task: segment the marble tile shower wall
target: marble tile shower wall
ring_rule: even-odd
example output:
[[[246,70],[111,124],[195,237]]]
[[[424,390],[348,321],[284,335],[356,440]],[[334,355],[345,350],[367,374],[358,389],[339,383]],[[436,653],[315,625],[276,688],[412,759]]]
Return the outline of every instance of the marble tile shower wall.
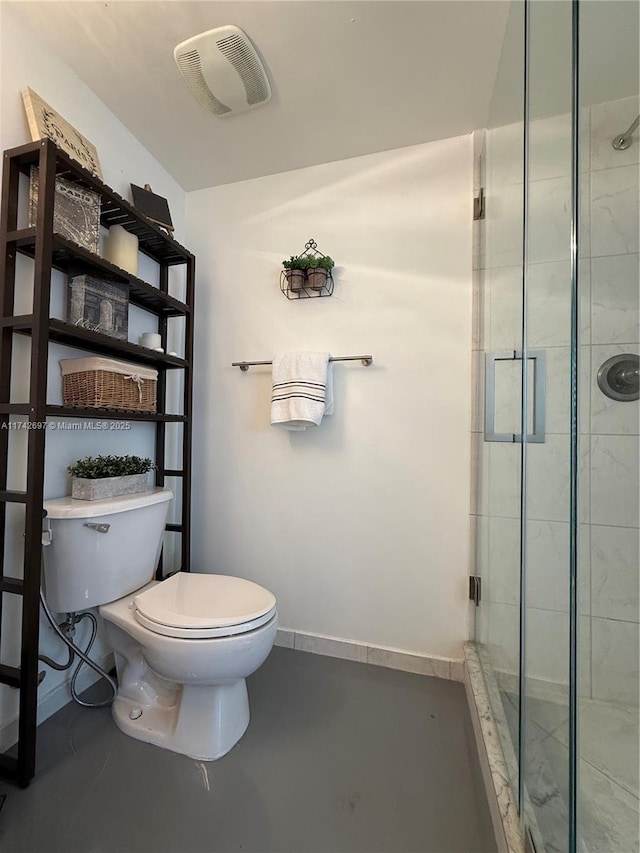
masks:
[[[611,139],[631,124],[640,111],[638,97],[595,105],[583,113],[581,124],[582,207],[580,285],[580,542],[579,628],[581,692],[596,699],[638,704],[639,591],[639,402],[612,402],[597,388],[597,367],[616,352],[638,352],[639,236],[639,139],[624,152],[612,149]],[[569,377],[570,354],[569,233],[569,115],[536,120],[531,127],[530,246],[528,321],[530,347],[544,350],[547,362],[547,435],[545,443],[528,445],[528,634],[528,664],[531,677],[551,686],[566,684],[568,635]],[[473,363],[475,382],[473,451],[475,488],[471,508],[476,571],[483,576],[483,600],[478,617],[478,638],[488,646],[495,668],[507,673],[517,673],[520,484],[519,445],[484,442],[484,353],[521,347],[522,125],[511,125],[476,134],[476,186],[486,186],[487,215],[477,226],[474,243],[474,316]],[[497,381],[497,417],[517,427],[517,375]]]

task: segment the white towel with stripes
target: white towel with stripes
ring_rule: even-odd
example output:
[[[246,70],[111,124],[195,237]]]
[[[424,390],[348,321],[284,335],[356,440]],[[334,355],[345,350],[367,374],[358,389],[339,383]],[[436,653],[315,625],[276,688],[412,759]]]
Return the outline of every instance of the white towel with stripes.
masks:
[[[273,386],[271,408],[271,422],[273,426],[289,430],[301,430],[319,425],[324,416],[333,414],[333,398],[332,365],[329,352],[290,352],[277,355],[273,360]]]

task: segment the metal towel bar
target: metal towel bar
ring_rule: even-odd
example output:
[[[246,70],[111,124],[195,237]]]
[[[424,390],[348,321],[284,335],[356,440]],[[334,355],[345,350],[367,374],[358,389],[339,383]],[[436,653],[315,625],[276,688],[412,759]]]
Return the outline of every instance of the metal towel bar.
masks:
[[[373,355],[354,355],[356,356],[332,357],[328,358],[330,362],[343,361],[355,361],[360,360],[364,366],[370,366],[373,362]],[[272,365],[272,360],[266,361],[249,361],[233,362],[231,366],[238,367],[243,371],[247,371],[252,366]]]

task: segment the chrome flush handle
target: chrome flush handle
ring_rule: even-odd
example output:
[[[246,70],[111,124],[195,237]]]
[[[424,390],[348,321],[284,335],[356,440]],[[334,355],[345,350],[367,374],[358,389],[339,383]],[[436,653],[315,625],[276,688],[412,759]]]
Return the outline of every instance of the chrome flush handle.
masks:
[[[109,532],[111,524],[105,523],[85,523],[84,526],[94,530],[99,533],[105,534]]]

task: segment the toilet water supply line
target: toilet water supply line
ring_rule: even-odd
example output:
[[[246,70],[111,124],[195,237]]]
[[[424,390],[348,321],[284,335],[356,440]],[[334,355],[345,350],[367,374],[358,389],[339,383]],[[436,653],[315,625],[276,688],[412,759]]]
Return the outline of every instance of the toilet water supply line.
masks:
[[[39,655],[39,660],[58,671],[68,670],[72,665],[76,655],[81,659],[74,671],[70,684],[71,695],[75,702],[84,707],[100,708],[110,705],[117,692],[117,685],[110,675],[97,664],[88,657],[96,637],[97,631],[97,620],[94,614],[87,612],[76,614],[69,614],[66,622],[61,626],[57,623],[47,605],[41,589],[40,594],[40,602],[47,619],[56,634],[67,646],[69,650],[69,660],[63,664],[57,662],[45,655]],[[112,692],[112,696],[100,702],[92,703],[80,699],[76,690],[76,681],[83,663],[85,663],[93,669],[108,682]],[[76,624],[86,618],[90,619],[92,627],[90,639],[84,651],[80,648],[69,638],[68,634],[74,634]]]
[[[69,649],[69,659],[64,663],[59,663],[45,655],[39,655],[39,660],[58,671],[68,670],[72,665],[76,655],[81,659],[73,673],[70,684],[71,695],[75,702],[84,707],[93,708],[105,707],[111,704],[117,692],[117,685],[113,678],[102,668],[88,657],[96,637],[97,631],[97,618],[93,613],[87,612],[67,614],[67,621],[59,625],[56,621],[47,604],[41,589],[40,592],[40,602],[44,613],[53,630]],[[105,700],[93,703],[82,700],[78,695],[76,689],[76,680],[83,664],[87,664],[103,678],[107,681],[112,691],[112,696]],[[68,636],[74,634],[76,625],[85,618],[89,619],[92,626],[90,639],[84,651],[78,647]],[[45,676],[42,672],[38,682]]]

